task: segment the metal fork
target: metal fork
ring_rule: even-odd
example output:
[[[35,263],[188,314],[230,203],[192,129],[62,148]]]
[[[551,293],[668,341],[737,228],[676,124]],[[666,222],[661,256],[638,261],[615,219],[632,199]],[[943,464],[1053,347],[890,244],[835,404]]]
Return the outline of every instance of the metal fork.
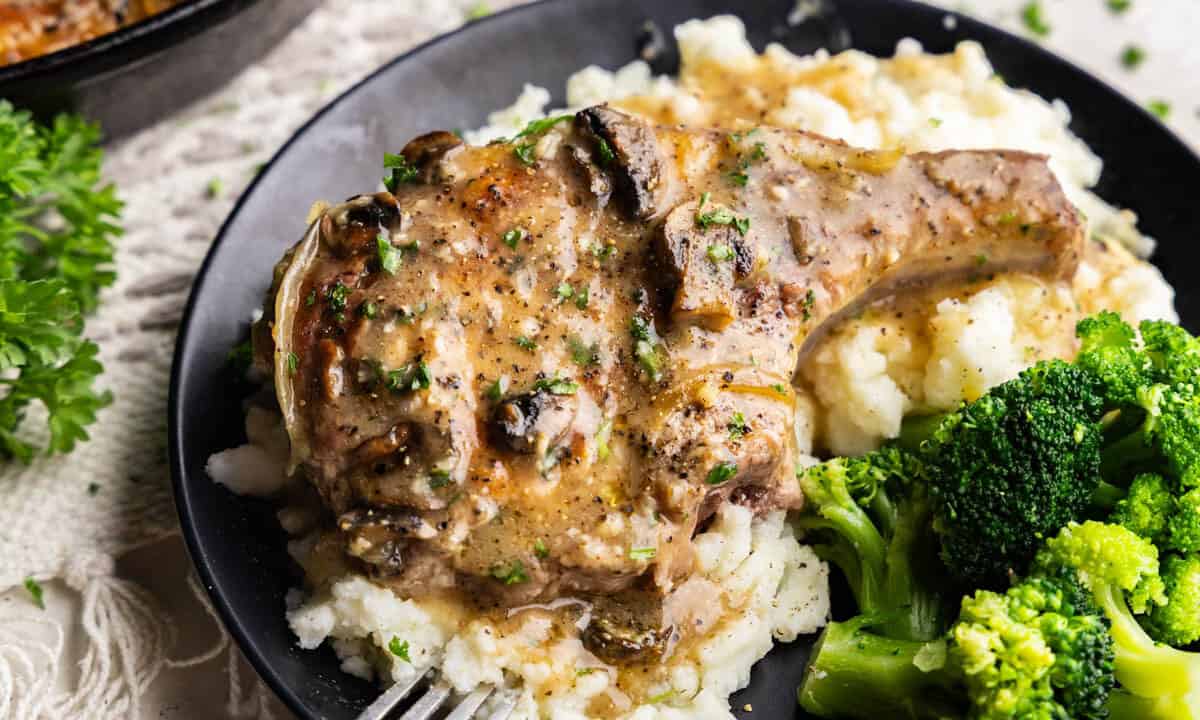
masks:
[[[385,720],[418,685],[430,675],[430,670],[426,669],[408,682],[394,684],[358,716],[357,720]],[[452,696],[452,689],[441,680],[431,683],[424,693],[398,720],[431,720]],[[492,686],[482,686],[463,698],[443,720],[470,720],[495,690]],[[507,697],[488,715],[486,720],[507,720],[515,708],[515,701]]]

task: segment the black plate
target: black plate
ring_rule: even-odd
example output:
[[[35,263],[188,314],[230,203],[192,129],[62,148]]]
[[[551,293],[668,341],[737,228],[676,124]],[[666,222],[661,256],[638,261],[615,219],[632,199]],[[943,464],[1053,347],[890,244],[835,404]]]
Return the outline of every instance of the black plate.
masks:
[[[45,118],[61,111],[77,111],[100,125],[109,139],[125,135],[150,124],[221,86],[247,65],[261,56],[319,4],[320,0],[190,0],[131,26],[45,56],[0,68],[0,96]]]
[[[206,260],[192,293],[177,346],[170,399],[170,446],[176,498],[183,531],[205,587],[243,651],[270,685],[301,718],[352,718],[378,690],[341,672],[331,650],[299,651],[284,619],[284,592],[296,583],[270,503],[239,498],[211,482],[202,469],[209,454],[242,442],[240,402],[223,371],[228,349],[246,336],[249,314],[260,304],[276,259],[303,234],[305,214],[312,200],[342,198],[377,186],[383,152],[398,150],[409,138],[431,129],[480,126],[489,111],[508,105],[527,81],[561,92],[568,73],[591,63],[613,69],[635,58],[635,39],[647,18],[666,30],[687,19],[734,11],[743,18],[756,48],[776,40],[803,54],[827,45],[840,50],[847,44],[876,55],[891,55],[899,38],[916,37],[932,52],[949,52],[960,39],[980,40],[1007,82],[1067,101],[1076,114],[1072,129],[1106,160],[1100,194],[1139,213],[1143,230],[1161,240],[1158,261],[1177,290],[1180,313],[1193,323],[1200,318],[1200,287],[1191,282],[1195,238],[1200,237],[1200,205],[1193,196],[1200,183],[1200,160],[1146,112],[1091,76],[1027,41],[960,16],[955,31],[943,28],[945,12],[907,0],[832,0],[835,16],[790,29],[783,21],[795,0],[769,0],[746,7],[735,0],[557,0],[502,13],[424,46],[390,64],[338,99],[303,128],[280,152],[241,199]],[[751,686],[734,697],[735,710],[750,702],[756,718],[798,718],[794,696],[810,640],[777,648],[755,668]]]

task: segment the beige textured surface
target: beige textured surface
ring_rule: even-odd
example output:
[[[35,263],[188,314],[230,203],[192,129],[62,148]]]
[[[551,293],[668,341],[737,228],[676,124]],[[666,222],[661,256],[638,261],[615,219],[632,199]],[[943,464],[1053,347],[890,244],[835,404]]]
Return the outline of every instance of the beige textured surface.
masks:
[[[0,588],[17,586],[27,574],[53,578],[72,568],[103,566],[103,559],[122,556],[117,575],[144,584],[171,613],[179,632],[175,655],[191,654],[210,645],[217,636],[209,618],[193,600],[185,582],[190,564],[177,537],[165,464],[165,397],[174,330],[192,275],[220,223],[256,169],[308,117],[343,88],[408,47],[455,26],[476,3],[470,0],[328,0],[323,8],[266,59],[216,95],[124,143],[111,153],[106,172],[119,184],[129,204],[119,258],[121,277],[89,331],[103,346],[109,385],[116,389],[117,403],[104,414],[93,442],[66,460],[50,461],[0,477]],[[1113,82],[1138,100],[1167,99],[1172,107],[1171,124],[1200,147],[1200,48],[1192,35],[1200,23],[1200,4],[1192,0],[1134,0],[1131,12],[1115,18],[1100,0],[1044,0],[1046,18],[1054,30],[1043,42]],[[224,717],[228,680],[223,658],[191,670],[164,672],[152,688],[142,717],[184,720]],[[943,0],[943,6],[968,9],[1017,29],[1022,0]],[[47,583],[48,615],[72,623],[79,601],[57,583]],[[19,588],[0,597],[0,615],[37,612]],[[1117,57],[1129,42],[1145,47],[1149,58],[1136,72],[1122,69]],[[214,199],[207,196],[205,188],[215,178],[223,188]],[[102,486],[94,497],[85,491],[91,481]],[[81,652],[68,643],[68,658]],[[59,679],[69,686],[72,672]]]

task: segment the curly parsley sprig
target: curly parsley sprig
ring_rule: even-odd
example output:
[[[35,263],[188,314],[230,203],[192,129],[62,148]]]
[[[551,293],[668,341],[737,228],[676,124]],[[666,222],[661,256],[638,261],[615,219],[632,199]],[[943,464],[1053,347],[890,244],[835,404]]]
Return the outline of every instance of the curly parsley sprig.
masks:
[[[99,129],[77,117],[62,114],[49,126],[39,125],[27,114],[0,100],[0,456],[29,462],[36,449],[20,429],[32,404],[44,406],[49,432],[45,452],[68,452],[87,437],[86,427],[95,421],[97,411],[112,401],[110,393],[98,391],[93,385],[103,369],[97,360],[98,346],[82,337],[84,315],[97,307],[100,290],[115,281],[113,240],[122,230],[116,225],[122,206],[111,185],[101,185]]]

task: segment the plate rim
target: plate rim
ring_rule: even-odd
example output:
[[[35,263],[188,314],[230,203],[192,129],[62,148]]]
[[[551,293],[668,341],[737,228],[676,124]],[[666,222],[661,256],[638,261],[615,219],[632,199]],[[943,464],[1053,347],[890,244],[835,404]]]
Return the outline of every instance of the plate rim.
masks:
[[[293,132],[249,183],[223,221],[196,272],[177,331],[169,381],[167,441],[172,490],[180,528],[190,558],[211,603],[227,631],[259,677],[293,714],[306,719],[314,717],[298,692],[284,681],[252,636],[252,629],[244,625],[218,587],[218,582],[196,529],[187,485],[195,481],[185,463],[187,436],[182,432],[186,421],[180,393],[190,366],[196,309],[210,279],[209,270],[220,248],[230,240],[230,229],[251,201],[260,183],[275,167],[278,161],[320,120],[353,97],[361,88],[396,66],[417,58],[430,48],[470,32],[487,32],[488,26],[510,15],[536,12],[543,6],[568,3],[572,0],[536,0],[469,21],[448,32],[433,37],[400,54],[371,71],[319,109]],[[938,13],[951,18],[980,44],[1000,39],[1016,43],[1039,63],[1053,63],[1069,71],[1077,80],[1091,83],[1116,103],[1128,106],[1155,123],[1156,127],[1200,168],[1200,155],[1144,105],[1133,100],[1110,83],[1028,37],[958,11],[941,8],[919,0],[855,0],[902,12]],[[182,7],[218,4],[226,0],[197,0]],[[45,57],[56,57],[82,46],[77,46]],[[153,18],[126,30],[141,28]],[[0,69],[0,84],[6,79]]]

